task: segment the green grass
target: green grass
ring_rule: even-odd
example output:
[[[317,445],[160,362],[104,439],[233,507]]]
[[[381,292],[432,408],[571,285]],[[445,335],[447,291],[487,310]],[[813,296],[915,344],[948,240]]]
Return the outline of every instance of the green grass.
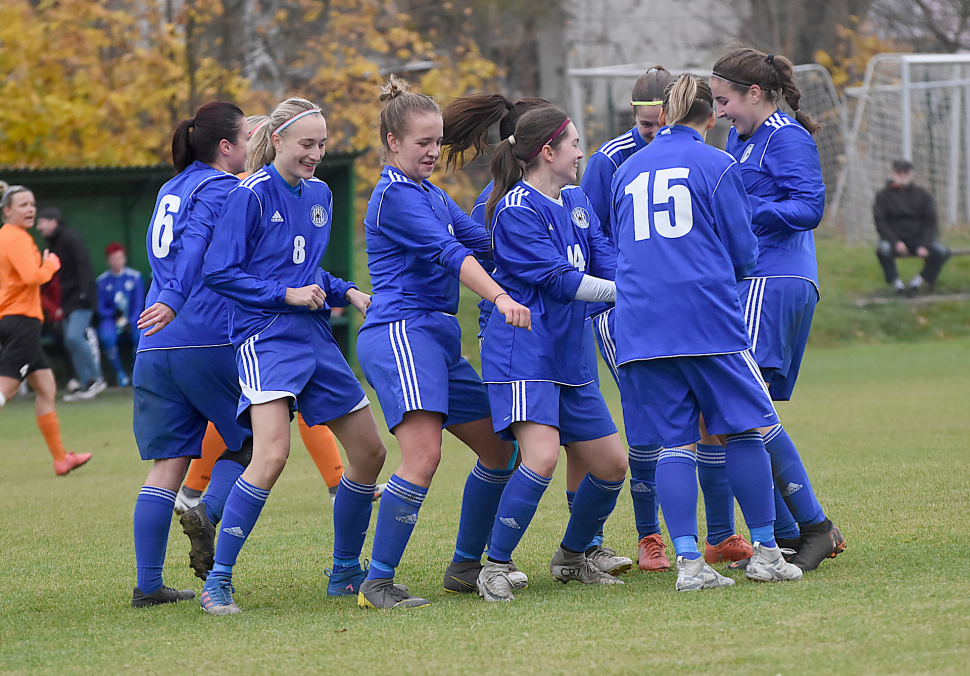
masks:
[[[323,484],[295,434],[294,454],[236,568],[237,599],[245,613],[224,619],[206,616],[194,602],[137,611],[128,606],[135,577],[130,525],[134,499],[149,467],[138,460],[131,433],[131,401],[126,394],[109,394],[91,402],[59,407],[62,429],[71,449],[95,451],[93,462],[65,479],[54,476],[28,402],[13,402],[0,412],[0,672],[30,674],[342,674],[640,674],[965,674],[970,672],[970,608],[966,527],[970,473],[966,460],[966,385],[970,380],[970,340],[809,349],[795,401],[779,409],[801,451],[821,501],[849,539],[847,553],[793,584],[758,585],[739,578],[735,588],[685,594],[673,591],[674,573],[628,574],[622,587],[593,589],[553,583],[546,568],[567,520],[560,470],[515,558],[533,580],[512,605],[488,605],[473,597],[444,595],[439,583],[453,546],[461,491],[473,455],[451,439],[398,577],[434,602],[430,608],[409,612],[364,612],[350,599],[327,599],[323,568],[330,565],[331,507]],[[607,528],[607,542],[629,555],[636,544],[629,493],[625,490]],[[200,589],[188,568],[185,543],[174,521],[165,573],[168,584]],[[388,436],[387,477],[397,465],[398,449]],[[608,380],[606,394],[619,421],[617,393]]]

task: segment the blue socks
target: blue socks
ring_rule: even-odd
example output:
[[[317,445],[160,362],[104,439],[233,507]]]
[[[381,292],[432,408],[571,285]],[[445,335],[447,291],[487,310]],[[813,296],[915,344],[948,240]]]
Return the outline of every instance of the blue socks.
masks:
[[[202,500],[205,506],[206,513],[211,523],[218,524],[222,518],[228,496],[236,482],[241,476],[245,468],[239,463],[229,459],[219,459],[213,467],[209,485],[205,495]]]
[[[504,489],[513,473],[511,469],[499,470],[489,470],[478,461],[467,479],[464,488],[456,546],[453,562],[480,561],[491,532],[496,512]]]
[[[707,526],[707,542],[715,547],[728,538],[734,535],[734,496],[728,481],[724,448],[719,445],[710,445],[697,443],[697,474],[704,500]]]
[[[167,489],[143,485],[137,498],[134,513],[134,539],[137,573],[137,587],[142,593],[151,594],[161,588],[163,583],[162,572],[167,548],[167,544],[176,496],[175,492]]]
[[[334,502],[333,514],[334,528],[334,573],[340,573],[360,566],[359,559],[369,526],[376,484],[362,484],[351,481],[343,474],[340,479]]]
[[[659,517],[659,508],[660,504],[657,496],[656,481],[657,464],[660,456],[661,448],[649,446],[631,446],[629,450],[629,465],[631,474],[630,487],[638,538],[642,538],[660,532]]]
[[[497,561],[509,561],[514,550],[523,536],[535,513],[542,496],[551,481],[551,477],[543,477],[521,464],[519,468],[514,472],[503,492],[495,518],[488,558]],[[580,546],[585,548],[585,543]]]
[[[688,558],[696,558],[698,534],[696,509],[697,505],[698,491],[696,461],[694,452],[685,448],[663,448],[660,453],[656,474],[657,491],[669,533],[678,555]]]
[[[795,446],[781,424],[777,424],[764,437],[764,443],[771,460],[771,467],[775,482],[796,522],[802,526],[820,523],[827,518],[817,500],[806,472]]]
[[[603,541],[605,521],[600,526],[599,530],[594,536],[586,548],[587,551],[595,547],[601,546]],[[572,514],[574,499],[575,501],[576,491],[567,491],[565,492],[569,514]]]
[[[591,547],[602,543],[602,526],[614,509],[625,478],[615,482],[605,481],[587,473],[576,492],[570,517],[562,543],[562,547],[573,552],[582,552]],[[591,540],[598,535],[600,541],[591,545]]]
[[[429,489],[407,482],[394,474],[389,480],[386,488],[381,498],[376,526],[371,565],[367,576],[367,580],[393,578],[418,518],[418,513]]]
[[[776,538],[792,539],[796,539],[800,537],[800,530],[779,489],[776,482],[773,489],[776,508],[776,519],[774,525],[774,534]]]
[[[731,487],[741,507],[745,521],[750,531],[752,543],[759,542],[767,547],[776,547],[773,532],[775,508],[772,488],[771,465],[761,434],[756,431],[727,435],[726,456],[727,472]]]
[[[252,485],[239,476],[227,498],[214,558],[215,564],[209,579],[216,577],[230,578],[239,553],[253,529],[270,492]]]

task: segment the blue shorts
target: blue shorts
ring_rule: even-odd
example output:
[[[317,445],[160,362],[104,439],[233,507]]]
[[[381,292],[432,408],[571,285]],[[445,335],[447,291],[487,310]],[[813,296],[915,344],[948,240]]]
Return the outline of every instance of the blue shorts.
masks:
[[[134,363],[132,382],[134,404],[133,429],[141,457],[145,460],[181,457],[200,457],[202,441],[209,421],[213,423],[230,450],[238,451],[249,434],[236,422],[236,410],[240,395],[240,387],[236,371],[233,346],[145,350],[137,353]]]
[[[616,382],[619,386],[619,375],[616,360],[615,327],[615,307],[611,307],[607,310],[597,315],[591,319],[595,330],[596,338],[601,354]]]
[[[237,416],[241,425],[251,430],[249,406],[285,398],[291,399],[291,410],[299,410],[308,427],[326,423],[367,406],[369,402],[360,384],[347,363],[323,316],[309,313],[282,313],[267,326],[244,341],[236,353],[236,363],[242,392],[238,403]]]
[[[712,356],[663,358],[629,362],[619,367],[622,406],[628,443],[632,446],[660,445],[670,448],[694,443],[700,439],[698,428],[699,414],[703,414],[708,432],[712,435],[738,433],[777,424],[778,418],[758,368],[749,351],[738,353]]]
[[[818,292],[810,280],[794,277],[760,277],[741,280],[738,287],[738,294],[744,309],[745,322],[752,345],[751,351],[769,388],[769,392],[773,401],[789,401],[794,388],[807,342],[815,307],[818,301]]]
[[[547,381],[516,381],[511,383],[489,383],[487,387],[493,416],[493,428],[505,440],[515,440],[510,428],[511,423],[526,421],[559,428],[561,444],[598,439],[616,433],[617,429],[599,387],[594,383],[578,386],[562,385]]]
[[[418,410],[442,413],[444,426],[461,424],[490,417],[488,394],[479,375],[461,355],[461,329],[456,317],[438,312],[433,312],[387,324],[366,326],[359,331],[357,346],[358,360],[368,382],[375,389],[389,430],[393,431],[407,412]]]

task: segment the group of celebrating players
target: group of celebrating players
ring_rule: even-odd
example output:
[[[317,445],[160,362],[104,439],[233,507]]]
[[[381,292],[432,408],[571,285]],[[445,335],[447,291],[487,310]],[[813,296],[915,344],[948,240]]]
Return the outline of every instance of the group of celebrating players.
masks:
[[[478,593],[485,601],[510,601],[529,579],[512,561],[565,447],[569,520],[549,566],[556,581],[614,585],[634,562],[603,545],[603,529],[630,469],[641,570],[670,569],[659,527],[660,506],[675,549],[678,591],[734,585],[709,564],[726,561],[755,581],[793,581],[843,550],[845,541],[819,505],[799,456],[771,402],[791,397],[818,294],[813,234],[824,209],[824,191],[811,118],[801,110],[789,60],[742,47],[719,59],[709,84],[688,73],[676,79],[659,66],[638,78],[632,103],[637,125],[593,154],[579,187],[575,183],[582,154],[576,129],[561,108],[537,98],[510,102],[496,93],[461,97],[443,109],[393,76],[382,90],[380,128],[384,166],[363,221],[373,297],[320,268],[332,222],[332,192],[313,175],[325,152],[328,126],[319,107],[301,98],[286,99],[268,116],[249,119],[233,103],[206,103],[173,134],[173,157],[178,174],[160,190],[147,241],[153,275],[134,370],[134,430],[141,457],[155,461],[136,503],[133,523],[138,580],[131,603],[138,608],[194,598],[195,592],[164,586],[162,571],[176,494],[211,422],[224,446],[202,501],[183,514],[205,611],[216,616],[241,612],[233,597],[233,566],[289,456],[291,416],[297,409],[310,430],[328,426],[348,457],[334,499],[334,549],[327,594],[356,596],[361,608],[421,607],[430,604],[394,579],[441,456],[443,427],[479,456],[465,483],[454,556],[443,577],[446,591]],[[380,497],[369,567],[360,561],[386,451],[366,395],[339,349],[328,324],[331,309],[351,305],[364,316],[356,349],[403,459]],[[501,139],[490,162],[492,178],[470,217],[430,178],[444,146],[449,166],[461,168],[467,151],[483,154],[495,125]],[[481,296],[481,377],[460,354],[459,283]],[[629,452],[625,450],[598,385],[596,342],[620,389]],[[718,115],[733,122],[726,153],[704,143]],[[699,477],[708,521],[704,553],[699,552],[696,506]],[[740,504],[752,544],[734,531],[734,499]],[[794,119],[777,109],[780,95],[796,113]]]

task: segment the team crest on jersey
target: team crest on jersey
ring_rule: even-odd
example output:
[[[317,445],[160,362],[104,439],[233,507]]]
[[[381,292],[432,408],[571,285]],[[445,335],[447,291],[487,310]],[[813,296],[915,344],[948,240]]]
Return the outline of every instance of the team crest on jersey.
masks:
[[[575,207],[571,213],[571,217],[575,225],[583,229],[589,228],[590,221],[588,212],[583,207]]]
[[[753,144],[748,144],[745,149],[740,160],[741,163],[745,162],[748,158],[753,150]]]
[[[311,222],[317,227],[323,227],[327,222],[327,213],[323,206],[316,204],[311,209]]]

